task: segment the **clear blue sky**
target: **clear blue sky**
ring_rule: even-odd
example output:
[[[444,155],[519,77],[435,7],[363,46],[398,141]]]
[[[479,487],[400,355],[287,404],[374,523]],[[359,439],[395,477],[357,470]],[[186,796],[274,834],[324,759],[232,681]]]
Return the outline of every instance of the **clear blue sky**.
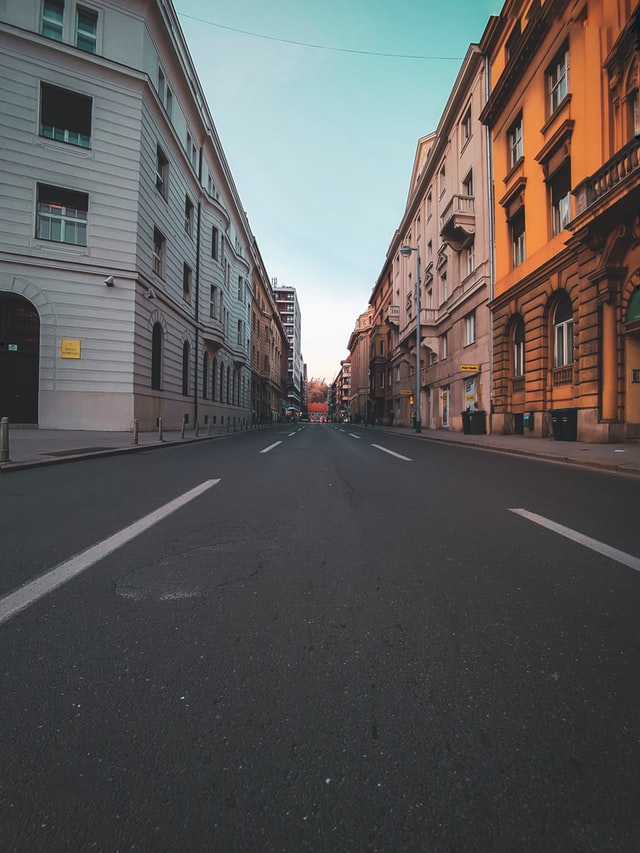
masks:
[[[281,0],[234,0],[233,4],[201,0],[173,0],[241,198],[270,276],[297,289],[302,312],[302,346],[309,376],[332,380],[338,371],[358,315],[364,311],[394,233],[403,214],[418,139],[436,127],[469,44],[479,41],[490,16],[499,13],[504,0]],[[428,58],[412,59],[371,54],[397,54]],[[301,42],[335,49],[316,49]]]

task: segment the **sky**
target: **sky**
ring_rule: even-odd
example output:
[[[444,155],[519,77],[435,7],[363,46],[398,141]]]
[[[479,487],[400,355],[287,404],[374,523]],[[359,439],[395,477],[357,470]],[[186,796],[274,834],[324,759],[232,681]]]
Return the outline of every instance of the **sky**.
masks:
[[[302,352],[309,376],[332,382],[348,354],[348,341],[359,315],[365,311],[395,231],[403,217],[418,139],[436,129],[469,44],[479,42],[490,16],[499,14],[504,0],[300,0],[173,0],[241,200],[270,278],[296,288],[302,315]]]

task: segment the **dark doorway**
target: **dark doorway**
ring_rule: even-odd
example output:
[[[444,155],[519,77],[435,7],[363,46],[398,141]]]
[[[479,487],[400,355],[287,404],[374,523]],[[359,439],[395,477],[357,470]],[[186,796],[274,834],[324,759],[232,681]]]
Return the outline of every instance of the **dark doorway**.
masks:
[[[8,417],[11,423],[30,424],[38,424],[39,357],[39,340],[40,324],[38,312],[28,300],[15,294],[0,293],[0,417]]]

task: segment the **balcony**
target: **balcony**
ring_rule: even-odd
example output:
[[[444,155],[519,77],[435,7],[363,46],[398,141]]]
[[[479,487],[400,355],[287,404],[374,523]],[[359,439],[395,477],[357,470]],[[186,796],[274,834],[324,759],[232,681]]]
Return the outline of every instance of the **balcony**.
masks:
[[[385,322],[390,325],[399,326],[400,316],[400,307],[395,305],[387,305],[385,313]]]
[[[440,218],[440,235],[451,247],[454,251],[459,252],[469,244],[475,235],[474,196],[465,196],[456,194],[450,200]]]
[[[217,350],[224,345],[226,340],[222,321],[215,318],[207,318],[202,328],[202,335],[203,339],[213,350]]]
[[[640,177],[639,162],[640,137],[635,137],[622,148],[606,163],[595,173],[577,185],[573,192],[576,203],[576,218],[585,212],[627,181],[635,173],[636,178]]]

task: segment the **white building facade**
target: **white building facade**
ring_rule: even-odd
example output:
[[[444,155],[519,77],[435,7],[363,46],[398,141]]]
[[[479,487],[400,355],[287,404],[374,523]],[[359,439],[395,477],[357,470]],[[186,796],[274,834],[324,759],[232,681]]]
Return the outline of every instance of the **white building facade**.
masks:
[[[304,365],[301,344],[301,311],[295,288],[287,286],[281,286],[274,282],[274,294],[285,334],[289,345],[287,377],[287,399],[288,411],[293,414],[300,413],[303,401],[304,383]]]
[[[168,429],[187,424],[241,425],[249,421],[251,398],[250,364],[251,298],[254,241],[173,6],[164,0],[113,0],[85,5],[72,0],[6,0],[0,12],[0,99],[3,158],[0,169],[0,414],[12,422],[56,428],[128,430],[137,418],[141,429],[155,429],[160,417]]]

